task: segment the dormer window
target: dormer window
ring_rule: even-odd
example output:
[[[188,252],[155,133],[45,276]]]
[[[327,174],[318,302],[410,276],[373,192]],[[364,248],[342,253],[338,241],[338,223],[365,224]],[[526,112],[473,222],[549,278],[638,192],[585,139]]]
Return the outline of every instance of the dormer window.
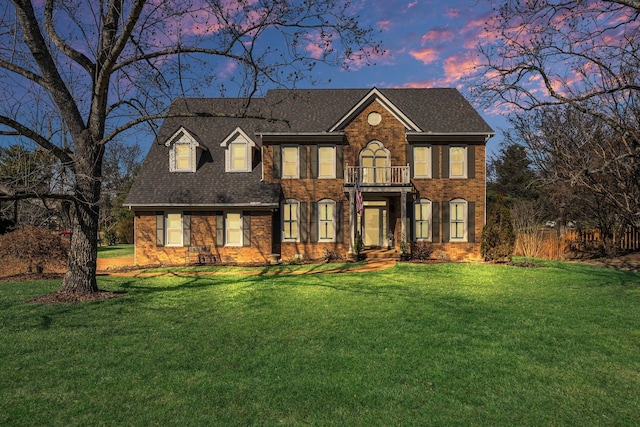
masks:
[[[182,126],[165,144],[169,149],[169,168],[171,172],[196,172],[196,155],[199,144],[195,138],[185,129]]]
[[[256,146],[254,141],[240,128],[238,127],[225,138],[220,145],[225,148],[225,172],[251,172],[252,168],[252,158],[253,150]]]

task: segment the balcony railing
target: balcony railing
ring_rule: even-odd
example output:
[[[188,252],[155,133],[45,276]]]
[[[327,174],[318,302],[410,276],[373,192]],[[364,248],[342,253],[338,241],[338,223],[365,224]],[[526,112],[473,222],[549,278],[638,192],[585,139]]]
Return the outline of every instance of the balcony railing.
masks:
[[[376,167],[346,166],[345,173],[345,184],[354,184],[359,181],[361,186],[394,185],[406,185],[410,184],[410,170],[408,165],[406,166]]]

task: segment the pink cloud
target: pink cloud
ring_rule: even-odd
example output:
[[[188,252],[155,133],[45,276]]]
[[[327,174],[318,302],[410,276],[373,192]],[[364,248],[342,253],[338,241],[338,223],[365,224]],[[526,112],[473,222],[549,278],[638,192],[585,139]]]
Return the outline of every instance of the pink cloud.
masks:
[[[455,38],[455,34],[449,30],[443,30],[435,29],[427,32],[421,38],[421,43],[423,46],[428,43],[439,43],[451,41]]]
[[[418,0],[414,1],[408,4],[408,9],[410,9],[417,5],[418,4]]]
[[[449,18],[455,18],[459,17],[461,13],[461,9],[457,8],[451,8],[447,7],[446,9],[445,7],[445,16],[447,16]]]
[[[425,64],[429,64],[437,60],[439,55],[438,51],[432,48],[426,48],[415,51],[409,51],[410,55],[415,59]]]
[[[392,23],[390,20],[379,20],[377,24],[381,31],[383,31],[387,32],[390,30]]]

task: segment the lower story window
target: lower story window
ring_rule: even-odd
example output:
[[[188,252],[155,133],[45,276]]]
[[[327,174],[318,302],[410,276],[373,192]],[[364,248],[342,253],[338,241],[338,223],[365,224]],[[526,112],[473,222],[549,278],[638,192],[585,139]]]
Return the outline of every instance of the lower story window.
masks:
[[[182,246],[183,244],[182,213],[166,213],[166,246]]]
[[[467,215],[466,211],[467,205],[466,201],[459,199],[457,199],[450,202],[450,240],[455,241],[466,241],[466,227]]]
[[[297,201],[287,200],[283,205],[283,240],[288,241],[294,241],[298,239],[298,209],[299,205]]]
[[[335,241],[335,202],[326,200],[318,203],[319,217],[319,241]]]
[[[431,240],[431,202],[428,200],[418,200],[415,205],[415,213],[414,217],[415,225],[415,240]]]
[[[226,230],[226,246],[242,246],[242,239],[243,235],[242,226],[242,217],[240,213],[227,212],[225,220]]]

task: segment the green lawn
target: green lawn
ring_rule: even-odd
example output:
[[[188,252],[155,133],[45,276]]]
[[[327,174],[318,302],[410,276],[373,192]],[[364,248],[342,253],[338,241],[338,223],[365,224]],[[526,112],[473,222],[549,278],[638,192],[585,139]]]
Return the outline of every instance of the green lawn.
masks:
[[[134,244],[120,244],[122,245],[102,246],[98,246],[98,258],[110,258],[129,257],[133,257],[134,253]]]
[[[245,274],[227,268],[217,275],[145,277],[99,277],[101,288],[128,293],[123,297],[102,302],[43,306],[24,302],[57,288],[60,282],[0,283],[0,424],[13,425],[311,425],[487,425],[573,426],[578,425],[640,426],[640,274],[567,263],[545,263],[546,269],[467,264],[399,265],[383,272],[297,275]]]

